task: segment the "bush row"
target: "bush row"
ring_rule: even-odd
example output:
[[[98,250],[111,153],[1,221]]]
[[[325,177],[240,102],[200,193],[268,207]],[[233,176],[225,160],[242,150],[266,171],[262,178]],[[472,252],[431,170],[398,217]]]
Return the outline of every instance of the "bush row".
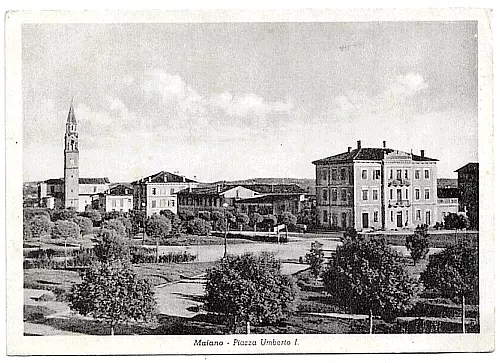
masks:
[[[165,263],[170,264],[190,262],[196,260],[196,255],[190,254],[185,251],[183,252],[170,252],[166,254],[159,255],[158,260],[159,263]],[[156,263],[156,258],[155,254],[140,252],[131,252],[131,260],[132,264],[147,263]]]

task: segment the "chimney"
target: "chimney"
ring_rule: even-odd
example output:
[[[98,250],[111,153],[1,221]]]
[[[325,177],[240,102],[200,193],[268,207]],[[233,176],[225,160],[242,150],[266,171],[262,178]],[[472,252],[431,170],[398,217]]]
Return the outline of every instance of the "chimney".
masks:
[[[383,147],[385,150],[386,146],[386,142],[384,139],[383,143]]]
[[[148,182],[151,182],[151,177],[148,177]]]
[[[217,184],[216,189],[217,193],[220,193],[221,191],[221,187],[223,187],[219,184]]]
[[[421,157],[424,157],[425,155],[425,150],[420,150]]]
[[[186,180],[185,176],[182,176],[182,181],[183,183],[187,181]]]
[[[350,153],[352,148],[349,146],[348,149],[348,153]]]
[[[357,143],[357,148],[358,150],[361,149],[361,140],[358,140]]]

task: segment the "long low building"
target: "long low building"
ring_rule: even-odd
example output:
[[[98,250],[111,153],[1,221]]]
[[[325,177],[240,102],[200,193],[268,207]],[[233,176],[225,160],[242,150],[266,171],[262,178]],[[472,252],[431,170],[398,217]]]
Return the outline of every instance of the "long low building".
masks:
[[[261,214],[268,214],[279,215],[284,211],[290,211],[295,214],[301,211],[301,203],[305,201],[306,192],[296,184],[229,184],[219,183],[195,188],[184,189],[178,193],[179,207],[179,212],[192,212],[197,213],[201,211],[224,211],[224,205],[227,204],[227,210],[237,213],[245,213],[258,212]]]

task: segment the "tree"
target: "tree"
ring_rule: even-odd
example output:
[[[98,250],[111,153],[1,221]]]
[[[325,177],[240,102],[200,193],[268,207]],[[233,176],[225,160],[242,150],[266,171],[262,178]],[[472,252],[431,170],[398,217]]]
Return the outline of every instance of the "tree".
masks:
[[[63,220],[71,221],[72,220],[76,217],[76,212],[74,209],[68,208],[67,209],[63,209],[55,211],[53,215],[53,219],[54,221]]]
[[[286,211],[281,216],[281,222],[286,225],[285,226],[286,236],[286,241],[288,241],[288,230],[289,226],[295,226],[297,221],[297,217],[290,212]]]
[[[205,236],[209,234],[211,231],[211,226],[210,222],[200,218],[194,218],[194,219],[187,222],[187,233],[197,235],[201,235]]]
[[[111,230],[115,230],[119,235],[124,236],[126,235],[126,230],[124,226],[120,220],[116,219],[112,219],[108,220],[105,220],[102,224],[102,228],[105,229]]]
[[[162,215],[154,214],[146,220],[146,234],[151,237],[162,240],[170,236],[171,230],[171,223],[169,219]]]
[[[50,221],[49,217],[43,214],[39,214],[41,215],[36,215],[28,222],[29,224],[31,233],[33,237],[40,237],[50,232],[52,225],[51,221]]]
[[[312,274],[317,278],[320,275],[322,267],[324,261],[324,257],[323,244],[319,242],[313,242],[310,249],[309,253],[306,254],[305,259],[306,257],[306,262],[310,265]]]
[[[445,229],[454,229],[455,231],[455,244],[459,243],[458,242],[458,230],[460,230],[468,227],[469,226],[469,222],[467,217],[463,214],[449,213],[444,218]]]
[[[131,237],[132,232],[133,230],[132,223],[130,218],[125,216],[121,216],[123,217],[118,217],[117,220],[121,222],[125,229],[125,235],[129,237]]]
[[[238,213],[236,216],[236,220],[239,226],[240,231],[242,230],[244,225],[248,225],[249,221],[249,217],[247,214],[243,213]]]
[[[182,222],[178,215],[169,210],[162,210],[159,214],[165,216],[169,221],[170,219],[171,227],[171,234],[178,236],[183,232],[182,223]]]
[[[94,263],[90,268],[82,273],[82,283],[73,285],[69,297],[69,304],[71,309],[85,316],[90,315],[96,319],[105,321],[110,326],[110,334],[114,335],[115,328],[118,323],[131,320],[140,321],[149,321],[154,317],[156,302],[154,298],[154,292],[149,282],[143,279],[139,279],[130,267],[122,264]]]
[[[472,246],[461,243],[458,245],[449,246],[441,252],[430,256],[426,270],[421,275],[421,279],[426,288],[438,290],[445,297],[461,303],[462,307],[462,332],[466,333],[465,320],[465,310],[466,302],[477,304],[479,301],[479,251],[477,246]]]
[[[83,214],[83,216],[89,218],[92,222],[94,226],[99,226],[99,224],[102,220],[102,217],[99,211],[91,209],[86,211]]]
[[[42,215],[48,217],[50,220],[50,215],[49,210],[42,208],[23,208],[23,218],[27,220],[31,220],[32,219],[36,216],[38,216]]]
[[[101,238],[98,243],[94,248],[95,255],[100,262],[105,263],[110,263],[118,261],[130,261],[130,254],[129,247],[124,240],[122,236],[118,234],[115,230],[109,230],[103,229],[101,234]]]
[[[410,254],[414,262],[414,266],[419,261],[425,258],[429,251],[429,240],[428,229],[426,225],[420,225],[415,229],[414,234],[406,237],[406,247]]]
[[[400,313],[408,310],[414,305],[416,296],[419,289],[418,282],[409,276],[406,270],[403,257],[388,246],[383,238],[374,238],[367,240],[357,237],[353,239],[349,237],[343,239],[343,245],[338,246],[335,257],[331,259],[322,275],[325,289],[332,297],[335,304],[346,308],[352,312],[369,314],[369,333],[373,333],[373,314],[381,315],[384,320],[391,320]]]
[[[52,228],[51,233],[52,238],[64,238],[66,239],[71,237],[74,238],[78,238],[80,234],[80,228],[75,222],[67,220],[57,220]]]
[[[240,323],[246,322],[248,334],[250,329],[250,324],[265,325],[273,325],[278,323],[292,312],[295,293],[293,281],[290,277],[281,275],[280,270],[281,266],[279,261],[270,253],[264,252],[256,256],[250,253],[239,256],[230,255],[207,272],[206,295],[206,306],[208,311],[226,315],[228,326],[232,332],[236,332]]]
[[[28,220],[24,219],[23,222],[23,241],[26,241],[31,240],[32,236],[31,229],[31,227]]]
[[[253,225],[254,232],[256,232],[256,229],[257,225],[262,223],[263,221],[263,216],[260,214],[256,212],[253,212],[249,217],[249,223],[252,227]]]
[[[93,229],[93,224],[91,219],[86,217],[80,216],[76,216],[73,220],[79,227],[80,228],[80,232],[83,238],[83,235],[92,233]]]
[[[179,214],[179,218],[183,221],[185,222],[191,220],[195,218],[195,213],[192,211],[181,211]]]

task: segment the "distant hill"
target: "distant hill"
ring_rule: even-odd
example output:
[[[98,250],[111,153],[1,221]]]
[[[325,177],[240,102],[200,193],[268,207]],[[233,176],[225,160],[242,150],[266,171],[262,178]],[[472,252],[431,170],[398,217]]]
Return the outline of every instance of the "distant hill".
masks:
[[[224,183],[229,184],[239,184],[243,185],[262,184],[295,184],[299,186],[303,189],[310,194],[315,194],[315,179],[301,178],[250,178],[252,179],[238,180],[233,180],[229,181],[227,180],[210,183],[206,183],[206,185],[211,185]]]

